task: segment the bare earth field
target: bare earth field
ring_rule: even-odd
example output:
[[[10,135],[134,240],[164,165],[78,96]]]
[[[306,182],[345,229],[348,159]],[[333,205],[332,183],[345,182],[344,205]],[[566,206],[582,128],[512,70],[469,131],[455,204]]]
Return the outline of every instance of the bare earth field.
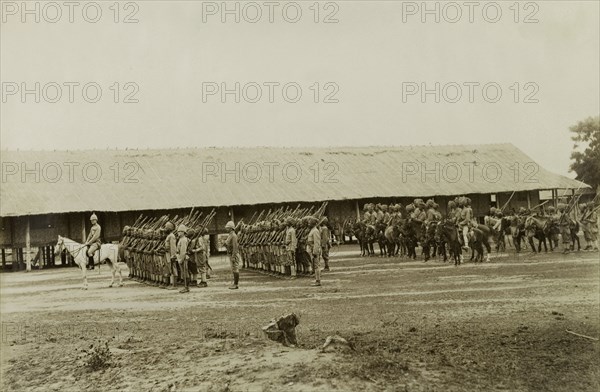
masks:
[[[523,255],[493,255],[491,263],[467,263],[459,267],[437,261],[408,261],[397,258],[360,258],[356,247],[349,246],[337,251],[332,260],[332,271],[324,274],[322,288],[309,287],[311,279],[282,280],[242,270],[240,291],[228,291],[229,276],[225,257],[211,258],[214,272],[207,289],[193,289],[188,295],[159,289],[125,279],[124,287],[107,288],[110,279],[107,266],[90,274],[88,291],[82,291],[79,270],[72,268],[1,274],[2,343],[1,348],[1,391],[349,391],[598,391],[600,387],[600,342],[567,333],[566,329],[595,338],[600,336],[599,253]],[[260,328],[272,319],[292,312],[300,317],[298,332],[300,347],[288,348],[264,339]],[[94,371],[85,366],[90,345],[108,344],[111,356],[106,368]],[[337,334],[353,342],[356,352],[344,347],[324,353],[318,351],[327,336]]]

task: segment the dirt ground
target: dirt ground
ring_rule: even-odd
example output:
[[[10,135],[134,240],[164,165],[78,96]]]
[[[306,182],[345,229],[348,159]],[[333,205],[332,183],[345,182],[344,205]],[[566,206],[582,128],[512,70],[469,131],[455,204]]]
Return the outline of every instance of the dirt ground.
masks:
[[[522,255],[508,254],[493,255],[491,263],[467,263],[459,267],[438,261],[409,261],[397,258],[360,258],[356,247],[348,246],[336,251],[331,263],[332,271],[324,274],[322,288],[309,287],[310,278],[280,279],[242,270],[240,291],[228,290],[229,276],[225,257],[211,259],[214,270],[207,289],[194,288],[190,294],[180,294],[128,280],[125,266],[124,287],[107,288],[110,278],[107,266],[90,274],[88,291],[81,290],[80,272],[74,268],[0,274],[2,333],[1,358],[1,391],[469,391],[598,391],[600,386],[600,342],[571,334],[567,330],[595,338],[600,337],[600,263],[598,253]],[[299,348],[285,347],[264,339],[260,327],[290,311],[299,316]],[[319,349],[327,336],[337,334],[353,342],[356,352],[344,346],[321,354]],[[88,365],[99,347],[108,347],[110,355],[100,355],[102,368],[92,371]]]

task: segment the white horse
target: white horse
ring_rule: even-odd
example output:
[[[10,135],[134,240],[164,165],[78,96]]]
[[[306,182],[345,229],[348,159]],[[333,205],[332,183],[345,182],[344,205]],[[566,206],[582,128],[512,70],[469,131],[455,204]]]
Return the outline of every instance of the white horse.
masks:
[[[88,289],[87,273],[86,275],[88,261],[87,250],[86,246],[70,239],[59,235],[54,254],[57,255],[61,253],[64,248],[71,254],[75,263],[82,270],[83,284],[83,289]],[[119,287],[123,286],[122,279],[122,274],[121,267],[118,262],[118,244],[102,244],[99,251],[96,251],[94,255],[94,261],[98,263],[98,264],[105,263],[110,267],[112,274],[112,279],[109,287],[113,287],[117,271],[119,275]]]

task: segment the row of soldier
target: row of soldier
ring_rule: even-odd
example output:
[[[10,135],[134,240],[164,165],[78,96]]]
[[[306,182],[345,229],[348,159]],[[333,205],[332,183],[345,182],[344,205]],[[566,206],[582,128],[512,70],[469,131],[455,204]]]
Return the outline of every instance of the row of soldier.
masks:
[[[163,288],[172,290],[177,289],[178,284],[183,284],[181,292],[189,292],[189,286],[207,287],[207,282],[209,265],[210,247],[207,227],[215,215],[214,211],[201,219],[201,213],[192,211],[189,216],[180,219],[176,218],[170,219],[167,215],[157,218],[140,217],[132,226],[125,226],[122,239],[120,245],[121,259],[125,261],[129,268],[129,277],[134,280]]]
[[[248,224],[241,222],[236,226],[232,221],[227,222],[225,228],[228,234],[225,244],[229,258],[233,279],[230,289],[237,289],[239,285],[239,270],[241,265],[274,275],[296,277],[296,272],[306,275],[315,274],[315,286],[320,285],[320,258],[325,261],[325,271],[329,270],[329,250],[331,242],[327,218],[323,216],[326,207],[326,202],[314,212],[314,208],[293,210],[281,208],[262,217],[263,211],[255,221]],[[177,289],[178,284],[182,284],[181,293],[189,292],[190,286],[207,287],[210,249],[207,226],[214,215],[214,211],[199,224],[199,216],[181,219],[177,225],[167,215],[157,219],[138,219],[134,225],[125,227],[120,247],[123,259],[128,263],[131,279],[168,289]]]
[[[439,206],[432,198],[425,202],[421,199],[416,199],[405,208],[400,204],[393,204],[389,206],[382,204],[365,204],[363,217],[361,222],[355,226],[354,231],[360,231],[361,223],[365,227],[371,227],[372,236],[370,245],[371,249],[367,249],[367,254],[373,254],[372,245],[376,238],[381,238],[380,248],[388,246],[390,241],[385,240],[388,231],[391,232],[391,227],[408,222],[421,226],[423,234],[418,242],[434,242],[436,224],[442,221],[442,215],[439,211]],[[489,218],[486,216],[486,222],[490,222],[489,227],[480,224],[475,217],[471,205],[471,201],[468,197],[462,196],[449,201],[445,221],[453,222],[457,228],[463,250],[468,250],[470,244],[480,236],[486,241],[492,230],[497,233],[501,231],[500,224],[503,216],[505,221],[511,222],[508,226],[513,228],[512,235],[518,239],[519,228],[531,243],[536,222],[539,226],[539,220],[530,219],[527,226],[524,219],[518,220],[517,216],[526,217],[535,214],[522,208],[518,214],[513,214],[508,220],[503,213],[503,209],[492,207]],[[574,223],[581,224],[587,244],[586,249],[597,249],[597,207],[592,203],[579,203],[580,219],[576,220],[572,217],[577,200],[572,199],[570,203],[559,203],[557,213],[552,206],[545,210],[553,216],[546,228],[555,221],[563,240],[563,248],[567,251],[567,245],[573,238]],[[429,251],[422,243],[425,256],[426,261],[429,255]],[[504,241],[504,236],[497,236],[497,245],[499,240]],[[516,242],[516,249],[520,250],[520,241]],[[436,246],[432,245],[433,251],[435,257]],[[539,229],[535,234],[537,239]]]
[[[394,255],[400,252],[416,259],[415,247],[419,241],[422,245],[425,261],[429,259],[431,249],[434,257],[438,247],[434,243],[436,223],[442,221],[442,215],[439,209],[439,204],[432,199],[425,201],[419,197],[405,207],[400,204],[392,204],[388,209],[392,212],[387,214],[388,206],[384,204],[366,204],[362,222],[366,224],[374,225],[375,229],[374,235],[378,240],[380,247],[384,247],[382,254],[387,252],[388,256]],[[468,249],[470,229],[474,224],[470,198],[462,196],[450,201],[448,205],[448,217],[459,227],[464,248]],[[392,229],[406,224],[408,233],[404,231],[404,239],[398,230]],[[371,244],[367,244],[367,253],[374,254]]]
[[[331,244],[331,235],[327,217],[323,216],[327,203],[323,203],[315,212],[314,207],[301,209],[299,205],[295,210],[282,207],[274,211],[269,211],[263,218],[264,210],[256,219],[252,218],[248,224],[240,222],[235,230],[239,235],[240,254],[244,267],[252,269],[275,276],[288,276],[293,279],[298,275],[315,275],[315,286],[320,285],[320,263],[321,257],[325,263],[324,270],[329,271],[329,251]]]
[[[538,252],[541,248],[541,242],[546,239],[550,240],[550,248],[558,247],[559,234],[562,240],[563,254],[574,250],[577,243],[577,250],[581,249],[579,234],[580,228],[586,243],[584,250],[598,250],[598,208],[593,202],[585,203],[570,202],[572,203],[558,203],[556,208],[551,205],[547,207],[540,206],[533,209],[527,209],[523,207],[509,215],[504,213],[501,209],[492,207],[488,216],[489,224],[497,235],[496,240],[497,248],[502,244],[512,241],[515,248],[520,251],[520,238],[526,236],[534,252],[533,238],[537,238],[540,242],[538,246]],[[508,220],[508,224],[504,223]]]

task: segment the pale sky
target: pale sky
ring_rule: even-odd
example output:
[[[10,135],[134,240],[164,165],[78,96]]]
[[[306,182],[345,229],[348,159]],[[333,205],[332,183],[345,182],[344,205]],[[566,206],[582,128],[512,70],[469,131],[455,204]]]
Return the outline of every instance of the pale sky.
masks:
[[[103,12],[97,24],[85,21],[82,14],[83,1],[73,11],[73,23],[69,23],[69,8],[62,5],[61,14],[39,2],[39,24],[34,21],[35,14],[23,14],[20,2],[3,2],[0,34],[2,95],[0,119],[2,149],[73,149],[268,146],[344,146],[513,143],[550,171],[567,175],[572,144],[567,127],[600,112],[600,42],[599,1],[553,1],[521,2],[517,16],[513,1],[499,1],[487,7],[486,21],[482,10],[489,2],[476,2],[471,23],[467,6],[461,6],[462,17],[455,24],[448,21],[456,16],[456,9],[440,2],[440,23],[431,15],[421,22],[421,2],[383,1],[340,1],[319,3],[318,24],[315,20],[314,1],[296,1],[303,14],[296,24],[284,20],[282,9],[286,6],[288,20],[295,18],[296,8],[288,2],[274,2],[273,24],[263,1],[256,2],[262,13],[261,21],[250,23],[258,8],[239,1],[240,23],[231,14],[221,23],[221,2],[181,1],[148,1],[122,2],[115,24],[114,1],[97,1]],[[240,104],[231,93],[223,104],[220,94],[203,96],[203,88],[225,85],[233,90],[236,82],[240,82]],[[423,103],[419,93],[402,97],[407,88],[423,85],[432,91],[440,83],[440,103],[429,93]],[[303,92],[297,103],[286,103],[281,86],[296,82]],[[81,86],[97,82],[103,93],[96,103],[85,102]],[[503,89],[497,103],[485,102],[481,87],[489,83],[487,99],[494,99],[496,85]],[[39,104],[34,93],[21,96],[22,87],[35,91],[35,82],[40,83]],[[136,103],[122,102],[137,85]],[[275,83],[273,102],[269,102],[269,81]],[[255,104],[251,102],[259,85],[263,95]],[[503,12],[497,23],[490,23],[496,16],[495,4]],[[458,85],[463,97],[451,104]],[[88,6],[86,17],[93,20],[96,10]],[[69,82],[80,83],[72,86],[74,103],[69,100]],[[86,97],[93,100],[96,91],[91,84]],[[330,92],[338,103],[323,103]],[[138,23],[122,23],[131,13]],[[295,93],[292,84],[286,97],[293,100]],[[473,82],[473,102],[469,102],[469,86]],[[321,91],[315,104],[315,82]],[[322,23],[327,15],[338,23]],[[115,98],[115,81],[121,94]],[[56,99],[57,85],[63,95]],[[233,10],[237,2],[227,2]]]

